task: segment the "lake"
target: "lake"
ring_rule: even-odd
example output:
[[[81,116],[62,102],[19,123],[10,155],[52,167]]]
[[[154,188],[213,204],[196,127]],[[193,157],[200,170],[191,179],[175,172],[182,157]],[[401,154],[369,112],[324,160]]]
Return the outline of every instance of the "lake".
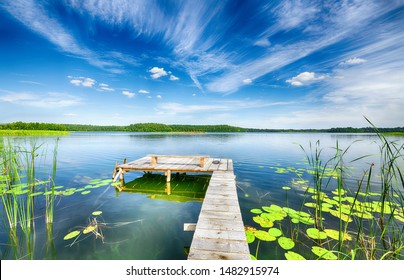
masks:
[[[196,193],[178,200],[164,195],[163,176],[150,178],[150,190],[127,192],[118,192],[110,181],[116,161],[122,162],[124,158],[134,160],[149,154],[184,155],[208,155],[212,157],[233,159],[241,211],[245,226],[257,226],[253,219],[254,214],[249,210],[272,204],[297,208],[301,206],[306,187],[312,185],[312,176],[306,172],[308,167],[305,153],[300,145],[309,152],[318,139],[323,149],[321,157],[325,161],[334,155],[336,144],[342,149],[350,147],[344,158],[344,163],[350,171],[346,181],[354,188],[372,163],[379,165],[379,138],[373,134],[267,133],[226,133],[180,134],[116,133],[74,133],[59,138],[57,153],[57,169],[55,183],[60,194],[56,196],[53,229],[46,231],[44,215],[46,203],[43,195],[38,194],[34,200],[36,214],[33,227],[35,234],[29,245],[31,254],[16,255],[10,241],[2,206],[3,222],[0,228],[0,246],[2,259],[24,258],[43,259],[106,259],[179,260],[188,258],[186,253],[191,243],[193,232],[183,232],[183,223],[196,223],[201,206],[201,198],[197,193],[205,189],[208,181],[205,176],[182,178],[177,182],[178,188],[188,188]],[[55,137],[22,138],[16,137],[11,140],[23,146],[30,146],[32,142],[42,146],[38,151],[38,169],[36,177],[47,181],[52,171],[53,148],[56,142]],[[262,244],[257,255],[261,259],[285,259],[283,249],[269,243]],[[142,184],[143,172],[131,172],[125,175],[126,182]],[[72,239],[64,240],[67,233],[79,230],[81,234]],[[326,192],[335,190],[336,180],[331,179]],[[251,253],[255,255],[257,251],[257,241],[249,245]],[[89,227],[96,220],[98,230],[92,231]],[[388,138],[403,144],[403,138]],[[299,250],[304,251],[304,244],[299,244]],[[370,156],[356,161],[351,161],[366,155]],[[310,252],[303,253],[306,257],[310,258]],[[162,191],[157,190],[154,186],[161,186]],[[100,215],[94,215],[94,211],[101,211]],[[281,226],[287,231],[287,225]]]

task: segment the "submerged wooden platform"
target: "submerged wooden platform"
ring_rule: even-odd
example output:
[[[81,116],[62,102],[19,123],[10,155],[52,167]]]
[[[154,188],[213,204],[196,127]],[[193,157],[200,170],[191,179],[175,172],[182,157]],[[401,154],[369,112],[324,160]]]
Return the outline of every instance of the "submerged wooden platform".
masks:
[[[213,173],[209,183],[196,226],[188,257],[191,260],[251,260],[249,249],[247,242],[238,200],[235,176],[233,170],[233,163],[231,159],[217,159],[206,156],[178,156],[156,155],[149,155],[137,160],[116,165],[113,174],[114,182],[119,178],[123,183],[124,173],[132,171],[166,172],[168,186],[171,179],[171,172],[204,172]]]

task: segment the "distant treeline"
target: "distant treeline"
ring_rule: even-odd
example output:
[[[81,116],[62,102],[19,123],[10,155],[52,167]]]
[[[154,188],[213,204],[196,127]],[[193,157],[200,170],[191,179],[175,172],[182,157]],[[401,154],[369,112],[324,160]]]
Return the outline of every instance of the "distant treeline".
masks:
[[[12,122],[14,123],[0,124],[0,130],[40,130],[63,131],[104,131],[137,132],[219,132],[304,132],[345,133],[371,133],[375,132],[375,128],[369,127],[359,128],[347,127],[324,129],[262,129],[244,128],[226,125],[169,125],[157,123],[143,123],[133,124],[126,126],[100,126],[92,125],[70,124],[61,124],[30,122],[31,123],[19,122]],[[404,127],[396,127],[394,128],[378,128],[379,131],[383,133],[396,132],[404,132]]]

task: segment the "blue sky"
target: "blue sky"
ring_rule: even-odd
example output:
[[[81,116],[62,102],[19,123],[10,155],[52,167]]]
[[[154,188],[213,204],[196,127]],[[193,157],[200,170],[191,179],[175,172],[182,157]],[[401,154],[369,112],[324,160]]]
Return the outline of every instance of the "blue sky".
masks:
[[[142,122],[157,122],[169,124],[224,124],[257,128],[298,128],[361,127],[368,126],[365,116],[381,127],[404,126],[404,0],[296,1],[224,1],[82,0],[39,1],[27,0],[1,0],[0,8],[0,123],[23,121],[107,125],[125,125]]]

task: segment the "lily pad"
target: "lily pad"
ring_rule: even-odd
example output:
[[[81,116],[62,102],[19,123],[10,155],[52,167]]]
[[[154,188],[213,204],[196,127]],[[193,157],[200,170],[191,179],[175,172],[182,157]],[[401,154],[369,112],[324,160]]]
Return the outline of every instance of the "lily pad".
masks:
[[[270,228],[268,231],[269,234],[275,237],[278,237],[282,235],[282,231],[280,229],[276,228]]]
[[[353,212],[353,216],[354,215],[360,218],[367,219],[372,219],[375,217],[372,214],[366,211],[362,211],[364,212]]]
[[[328,260],[336,260],[338,259],[336,255],[328,250],[324,248],[317,246],[313,246],[311,251],[316,255],[321,258]]]
[[[253,232],[249,230],[248,230],[244,233],[246,233],[247,244],[248,242],[249,244],[254,242],[255,240],[255,236]]]
[[[282,189],[285,190],[291,190],[291,187],[285,186],[283,186]]]
[[[261,226],[261,227],[268,228],[272,227],[274,225],[273,221],[267,219],[260,216],[256,216],[252,218],[254,219],[253,220]]]
[[[404,216],[400,215],[396,215],[398,214],[394,215],[394,217],[398,220],[402,222],[404,222]]]
[[[328,237],[332,238],[333,239],[338,241],[339,239],[339,231],[331,229],[324,229],[324,231]],[[347,233],[342,233],[342,240],[352,240],[352,237]]]
[[[341,219],[342,221],[347,222],[352,222],[352,218],[349,216],[343,213],[341,213],[337,210],[331,210],[329,213],[334,216]]]
[[[271,221],[282,221],[287,215],[286,213],[284,214],[280,212],[272,212],[268,213],[262,213],[261,216],[262,217]]]
[[[273,236],[268,233],[268,232],[260,230],[258,230],[254,232],[255,237],[263,241],[275,241],[276,239],[277,238]]]
[[[327,234],[325,232],[321,231],[320,231],[316,228],[308,228],[306,231],[307,234],[310,238],[318,240],[321,239],[325,239],[327,238]]]
[[[76,231],[78,230],[74,231],[73,231],[66,235],[66,237],[65,235],[63,239],[66,240],[68,240],[74,238],[80,234],[80,231]]]
[[[285,258],[288,260],[307,260],[304,257],[299,254],[292,251],[289,251],[285,253]]]
[[[97,216],[102,214],[104,212],[100,211],[95,211],[91,213],[93,214],[91,215]]]
[[[250,212],[256,214],[260,214],[264,212],[260,209],[251,209]]]
[[[96,229],[96,225],[91,225],[87,226],[83,231],[83,234],[87,234],[95,230]]]
[[[279,245],[283,248],[283,249],[288,250],[292,249],[295,245],[294,241],[291,239],[287,237],[280,237],[278,240]]]
[[[90,193],[92,191],[89,190],[88,190],[81,192],[82,195],[86,195]]]

